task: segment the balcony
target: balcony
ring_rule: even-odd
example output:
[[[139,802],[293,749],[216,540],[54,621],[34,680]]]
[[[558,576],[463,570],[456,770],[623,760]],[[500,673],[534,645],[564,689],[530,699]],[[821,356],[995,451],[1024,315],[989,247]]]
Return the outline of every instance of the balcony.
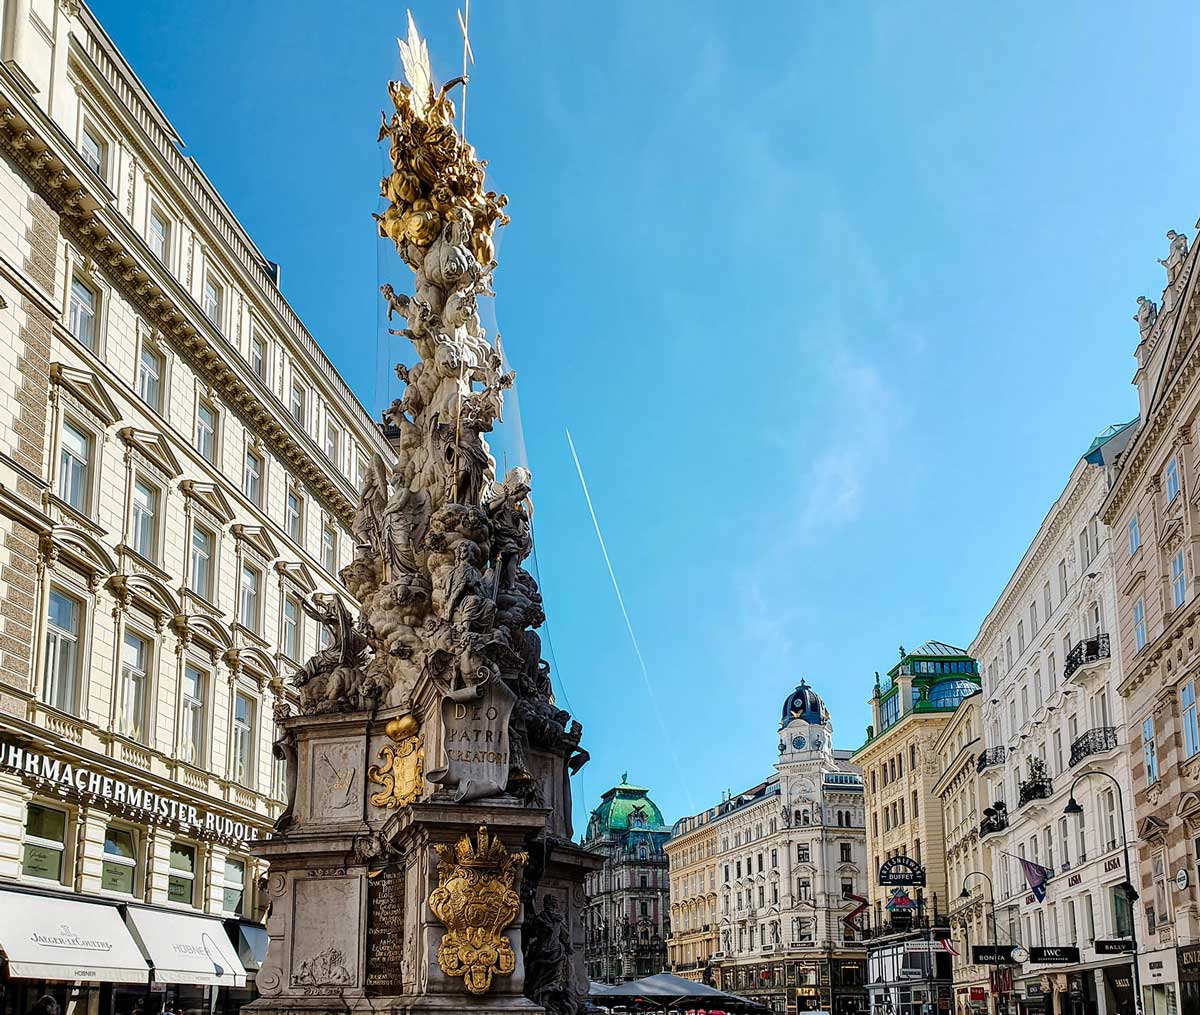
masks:
[[[1106,634],[1101,634],[1094,637],[1080,641],[1071,649],[1064,662],[1063,678],[1068,681],[1073,673],[1083,666],[1110,657],[1110,636]]]
[[[1043,765],[1035,764],[1034,769],[1026,780],[1022,781],[1019,786],[1018,807],[1022,807],[1032,801],[1048,799],[1052,792],[1052,783]]]
[[[1071,744],[1070,764],[1071,768],[1089,756],[1101,754],[1114,749],[1118,746],[1117,739],[1117,730],[1113,727],[1100,727],[1086,731]]]
[[[993,805],[984,809],[984,817],[980,824],[979,829],[981,837],[1004,830],[1008,827],[1008,820],[1007,807],[1005,801],[996,801]]]
[[[987,749],[979,753],[977,760],[977,773],[989,768],[1003,763],[1006,757],[1006,748],[1002,746]]]

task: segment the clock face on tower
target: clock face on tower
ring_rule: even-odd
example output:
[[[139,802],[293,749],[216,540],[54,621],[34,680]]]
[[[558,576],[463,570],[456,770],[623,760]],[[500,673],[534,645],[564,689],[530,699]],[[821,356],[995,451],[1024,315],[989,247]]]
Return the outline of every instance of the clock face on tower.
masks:
[[[798,735],[792,738],[792,748],[798,751],[803,749],[806,743],[805,739],[802,735]]]

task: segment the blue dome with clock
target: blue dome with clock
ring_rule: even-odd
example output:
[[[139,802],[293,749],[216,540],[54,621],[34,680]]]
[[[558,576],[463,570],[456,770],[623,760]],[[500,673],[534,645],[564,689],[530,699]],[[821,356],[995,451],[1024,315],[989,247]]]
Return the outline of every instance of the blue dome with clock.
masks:
[[[783,704],[781,719],[781,727],[795,720],[801,720],[811,725],[820,725],[828,723],[829,714],[822,699],[803,679],[798,686],[788,695]],[[803,748],[803,744],[792,746],[798,751]],[[797,738],[803,740],[802,736]]]

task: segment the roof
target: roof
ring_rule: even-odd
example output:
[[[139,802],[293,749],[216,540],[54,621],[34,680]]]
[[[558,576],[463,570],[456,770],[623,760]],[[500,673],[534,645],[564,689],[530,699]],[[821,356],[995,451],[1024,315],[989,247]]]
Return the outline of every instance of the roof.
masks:
[[[667,827],[660,810],[648,795],[648,789],[629,784],[627,773],[623,773],[621,783],[604,793],[600,805],[593,811],[589,822],[587,838],[602,836],[613,831],[627,830],[631,828],[649,831],[666,831]]]
[[[967,650],[934,640],[930,640],[905,655],[912,656],[951,657],[963,657],[968,655]]]
[[[1102,430],[1091,443],[1083,457],[1089,464],[1102,465],[1111,464],[1119,453],[1124,449],[1132,435],[1132,429],[1139,421],[1139,416],[1127,422],[1112,424]],[[1110,442],[1121,435],[1125,436],[1106,449]]]

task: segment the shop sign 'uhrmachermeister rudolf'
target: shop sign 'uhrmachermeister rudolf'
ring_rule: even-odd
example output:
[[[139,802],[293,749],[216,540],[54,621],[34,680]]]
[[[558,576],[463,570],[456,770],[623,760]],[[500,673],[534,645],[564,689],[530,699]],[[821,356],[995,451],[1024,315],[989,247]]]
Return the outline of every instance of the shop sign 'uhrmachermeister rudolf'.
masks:
[[[140,812],[150,821],[171,824],[183,832],[223,840],[240,847],[258,838],[258,831],[250,824],[233,820],[167,795],[91,770],[84,766],[0,741],[0,768],[18,773],[27,778],[51,783],[64,790],[112,804],[120,808]]]

